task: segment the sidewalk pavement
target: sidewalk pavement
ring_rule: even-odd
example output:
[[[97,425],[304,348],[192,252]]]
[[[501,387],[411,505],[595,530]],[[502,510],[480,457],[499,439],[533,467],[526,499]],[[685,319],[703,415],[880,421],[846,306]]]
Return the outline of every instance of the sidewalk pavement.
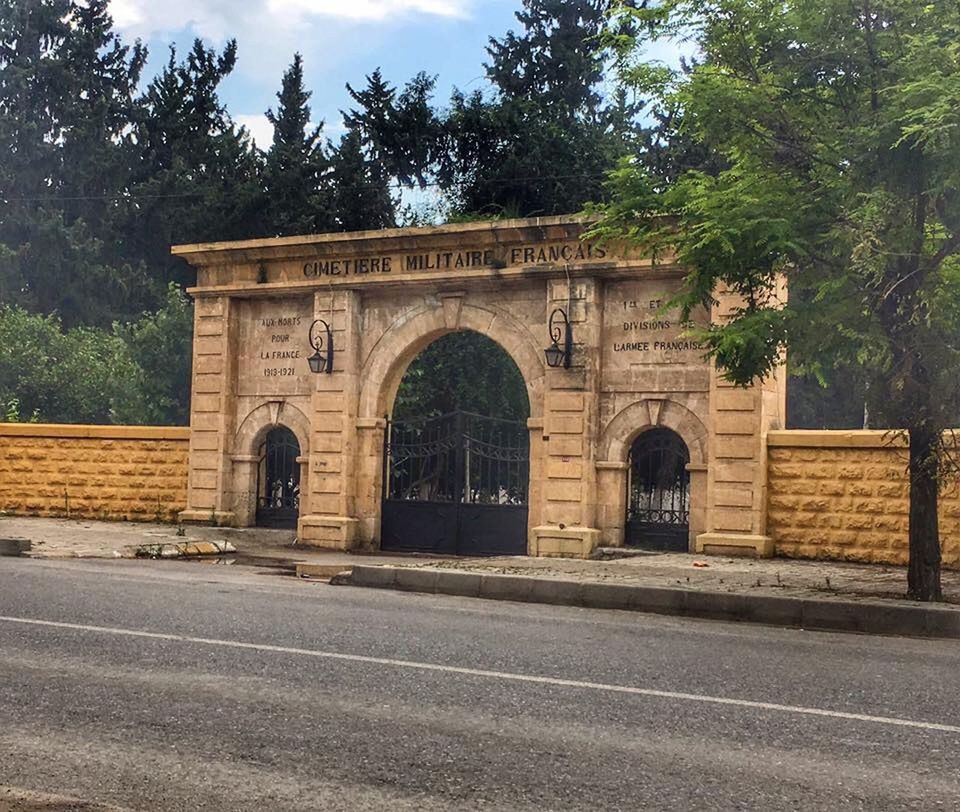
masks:
[[[30,541],[27,557],[45,559],[86,558],[110,559],[135,558],[137,547],[205,542],[228,542],[236,548],[236,555],[226,558],[239,564],[285,568],[293,572],[297,564],[338,571],[348,570],[358,560],[368,564],[394,563],[399,559],[394,556],[367,555],[359,556],[295,544],[295,531],[260,528],[227,528],[203,525],[183,525],[184,535],[180,536],[176,525],[167,524],[5,516],[0,515],[0,539],[21,538]],[[403,556],[400,560],[423,560]]]
[[[852,600],[884,599],[904,601],[907,583],[906,567],[776,558],[759,559],[696,555],[681,553],[640,554],[612,560],[593,560],[510,557],[453,560],[432,562],[401,562],[402,567],[449,569],[490,574],[513,575],[627,585],[772,596],[842,598]],[[960,607],[960,571],[944,570],[943,579],[946,602]]]
[[[193,541],[230,541],[238,550],[235,562],[263,566],[279,566],[301,575],[327,579],[344,570],[353,574],[334,578],[334,583],[490,598],[622,609],[769,623],[780,625],[880,633],[960,637],[960,571],[943,571],[944,603],[920,605],[905,599],[906,567],[783,559],[757,559],[669,554],[639,554],[611,560],[584,560],[513,557],[481,558],[438,558],[395,555],[354,555],[295,545],[293,531],[187,526],[182,537],[172,525],[0,517],[0,538],[23,537],[32,540],[30,556],[41,558],[97,557],[104,558],[132,557],[139,545]]]

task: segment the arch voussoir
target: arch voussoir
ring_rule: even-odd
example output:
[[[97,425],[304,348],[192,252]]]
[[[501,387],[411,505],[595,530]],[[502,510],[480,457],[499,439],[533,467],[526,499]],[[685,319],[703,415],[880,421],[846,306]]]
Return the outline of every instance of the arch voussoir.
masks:
[[[539,416],[542,412],[542,381],[544,374],[544,363],[531,335],[524,325],[507,314],[466,302],[462,305],[456,330],[447,326],[442,304],[424,305],[409,313],[406,319],[395,324],[383,334],[369,354],[362,368],[359,407],[359,418],[381,417],[389,411],[403,374],[409,364],[421,350],[441,335],[458,330],[472,330],[488,337],[500,345],[516,364],[526,384],[531,416]]]
[[[633,439],[645,430],[657,427],[669,428],[674,431],[683,439],[689,450],[692,464],[701,465],[706,464],[706,448],[707,428],[694,413],[678,402],[668,399],[657,399],[657,408],[651,409],[647,399],[634,402],[622,409],[610,422],[602,434],[598,446],[598,460],[610,462],[626,462]]]

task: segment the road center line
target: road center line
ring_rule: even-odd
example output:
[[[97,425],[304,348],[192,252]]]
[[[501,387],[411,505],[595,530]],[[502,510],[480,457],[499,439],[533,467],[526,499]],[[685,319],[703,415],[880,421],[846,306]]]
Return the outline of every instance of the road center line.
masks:
[[[327,651],[147,631],[7,616],[0,616],[0,622],[86,632],[274,653],[377,665],[430,672],[438,672],[506,681],[537,684],[666,699],[677,701],[731,706],[782,713],[841,719],[925,730],[960,734],[960,726],[799,706],[637,687],[561,678],[513,673]]]

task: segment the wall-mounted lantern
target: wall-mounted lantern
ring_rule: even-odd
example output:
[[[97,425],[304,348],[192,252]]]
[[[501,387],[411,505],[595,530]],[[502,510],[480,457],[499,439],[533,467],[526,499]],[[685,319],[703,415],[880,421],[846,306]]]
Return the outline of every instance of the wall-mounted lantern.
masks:
[[[544,352],[548,367],[570,369],[571,362],[573,339],[572,327],[567,312],[560,308],[556,308],[551,314],[549,321],[549,335],[552,343]]]
[[[334,354],[333,334],[328,323],[322,319],[316,319],[311,325],[309,333],[309,342],[315,353],[308,358],[310,370],[314,373],[324,373],[329,374],[333,372]]]

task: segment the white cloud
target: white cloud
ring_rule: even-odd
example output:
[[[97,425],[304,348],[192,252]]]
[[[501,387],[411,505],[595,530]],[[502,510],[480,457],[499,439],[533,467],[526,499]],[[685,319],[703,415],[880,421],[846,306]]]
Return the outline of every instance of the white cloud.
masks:
[[[244,126],[250,133],[258,148],[265,150],[269,148],[272,142],[273,136],[273,127],[265,116],[261,114],[238,114],[233,116],[234,121],[238,124]]]
[[[322,16],[361,21],[381,21],[405,14],[423,14],[447,17],[466,17],[467,3],[463,0],[267,0],[267,11],[279,14],[301,14],[305,16]]]
[[[240,27],[256,27],[268,34],[278,29],[287,31],[306,22],[319,22],[323,19],[371,23],[392,21],[397,18],[422,15],[453,18],[466,16],[474,0],[246,0],[240,3],[230,0],[111,0],[111,12],[118,29],[126,33],[147,38],[189,28],[198,35],[218,41],[230,36]]]
[[[262,110],[275,104],[274,94],[295,52],[304,53],[308,71],[308,86],[317,91],[316,101],[326,105],[324,83],[332,80],[342,90],[344,78],[340,67],[345,63],[360,63],[352,75],[355,79],[381,62],[381,49],[394,46],[391,35],[397,26],[430,22],[460,22],[482,0],[111,0],[110,8],[117,29],[128,42],[136,36],[151,45],[151,69],[157,70],[166,59],[165,43],[176,40],[182,54],[195,36],[203,39],[210,45],[221,47],[228,39],[236,38],[239,48],[237,69],[224,86],[224,97],[229,99],[230,86],[243,89],[244,102],[230,105],[235,109],[251,111],[253,99],[264,99]],[[328,118],[329,123],[339,122],[339,114]],[[259,124],[251,130],[261,131]]]

